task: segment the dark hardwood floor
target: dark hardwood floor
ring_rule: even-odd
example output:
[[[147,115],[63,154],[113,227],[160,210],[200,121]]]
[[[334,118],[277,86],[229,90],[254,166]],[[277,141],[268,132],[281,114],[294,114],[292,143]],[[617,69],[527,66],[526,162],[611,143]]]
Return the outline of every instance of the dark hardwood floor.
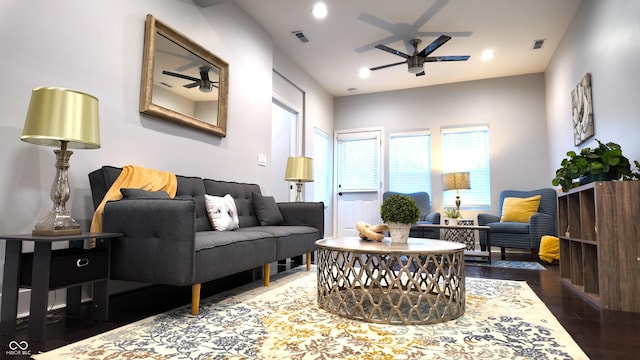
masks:
[[[638,359],[640,355],[640,313],[634,313],[603,310],[586,300],[571,288],[561,283],[558,265],[545,264],[547,270],[539,271],[477,266],[466,266],[466,277],[518,280],[526,281],[591,359]],[[190,303],[190,288],[182,288],[167,286],[154,286],[111,296],[109,322],[95,322],[90,319],[90,304],[83,304],[83,314],[78,318],[66,318],[62,310],[52,310],[47,329],[47,337],[45,341],[27,340],[27,321],[20,321],[16,338],[0,336],[0,359],[12,359],[29,358],[10,355],[5,355],[11,340],[26,340],[32,354],[63,346],[185,304]],[[251,281],[255,276],[251,271],[209,283],[203,285],[202,296],[205,297]],[[507,253],[507,260],[529,260],[529,254]],[[494,253],[493,258],[498,259],[500,255]]]

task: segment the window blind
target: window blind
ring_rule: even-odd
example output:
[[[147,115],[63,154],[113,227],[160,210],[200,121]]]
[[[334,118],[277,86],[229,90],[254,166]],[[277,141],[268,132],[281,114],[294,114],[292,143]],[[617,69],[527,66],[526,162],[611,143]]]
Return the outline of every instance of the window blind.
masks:
[[[431,164],[430,160],[431,134],[428,132],[420,132],[391,134],[389,137],[389,191],[404,193],[410,193],[422,191],[431,194]]]
[[[379,172],[380,162],[380,138],[375,134],[370,135],[362,134],[358,134],[358,136],[349,136],[349,134],[340,134],[337,139],[338,151],[338,183],[339,187],[338,191],[378,191],[380,184]]]
[[[489,131],[488,126],[476,126],[472,127],[449,128],[441,130],[442,138],[442,174],[468,171],[470,175],[470,190],[460,190],[461,209],[477,209],[482,210],[489,209],[491,197],[490,190],[490,174]],[[455,207],[456,190],[449,191],[443,191],[443,201],[444,207]]]
[[[331,184],[330,147],[329,135],[317,128],[314,128],[314,158],[313,162],[314,180],[314,201],[323,201],[326,207],[330,204]]]

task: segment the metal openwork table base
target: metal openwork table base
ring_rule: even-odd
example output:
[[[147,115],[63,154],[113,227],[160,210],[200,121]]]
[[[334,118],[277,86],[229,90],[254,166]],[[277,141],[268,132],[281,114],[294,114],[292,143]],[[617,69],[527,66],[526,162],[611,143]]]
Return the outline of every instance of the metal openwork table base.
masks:
[[[375,323],[390,324],[427,324],[438,323],[454,319],[462,315],[465,309],[464,244],[437,240],[410,238],[407,244],[391,243],[389,238],[379,242],[374,242],[353,238],[340,238],[320,240],[316,242],[318,246],[318,268],[317,299],[320,307],[332,313],[348,318]]]

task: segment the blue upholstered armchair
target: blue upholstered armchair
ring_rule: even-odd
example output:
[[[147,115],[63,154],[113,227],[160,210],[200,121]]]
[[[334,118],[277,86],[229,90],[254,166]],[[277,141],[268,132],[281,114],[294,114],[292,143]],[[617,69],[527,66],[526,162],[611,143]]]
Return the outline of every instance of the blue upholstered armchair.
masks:
[[[408,196],[414,199],[420,211],[420,216],[418,224],[440,224],[440,212],[431,212],[430,199],[429,194],[425,192],[407,193],[406,194],[395,192],[385,192],[383,195],[383,202],[389,195],[398,194]],[[409,237],[419,237],[436,239],[440,239],[440,229],[420,229],[412,226]]]
[[[549,188],[529,191],[505,190],[500,193],[499,210],[499,215],[478,213],[478,225],[483,226],[489,226],[491,229],[491,246],[500,246],[503,260],[505,256],[505,248],[527,249],[531,251],[532,259],[537,261],[541,238],[543,235],[550,235],[557,236],[557,197],[556,190]],[[504,199],[509,197],[524,198],[535,196],[536,195],[541,195],[538,211],[532,215],[528,222],[501,222]],[[486,235],[482,230],[480,233],[480,241],[481,249],[485,251],[486,245]]]

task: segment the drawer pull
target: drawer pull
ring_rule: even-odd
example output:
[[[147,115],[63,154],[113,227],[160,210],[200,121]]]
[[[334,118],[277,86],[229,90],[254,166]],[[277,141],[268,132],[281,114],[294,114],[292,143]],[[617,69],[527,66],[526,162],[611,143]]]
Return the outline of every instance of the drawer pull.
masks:
[[[77,260],[76,265],[78,268],[83,267],[89,265],[89,259],[85,258],[81,258]]]

